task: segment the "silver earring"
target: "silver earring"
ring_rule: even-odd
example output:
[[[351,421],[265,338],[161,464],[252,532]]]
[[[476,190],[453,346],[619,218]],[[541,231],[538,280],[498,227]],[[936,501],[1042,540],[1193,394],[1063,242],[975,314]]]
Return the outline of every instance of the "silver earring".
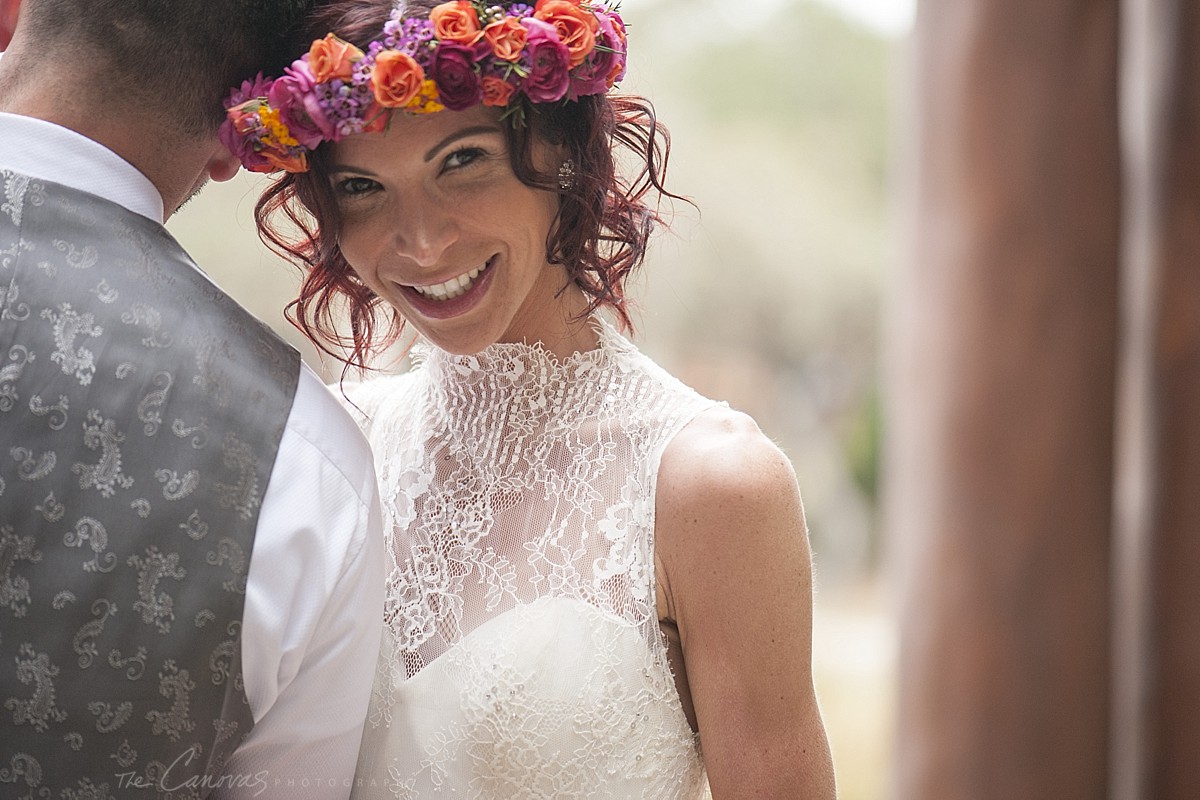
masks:
[[[575,182],[575,165],[573,159],[567,158],[560,166],[557,173],[558,184],[560,191],[567,192],[574,188]]]

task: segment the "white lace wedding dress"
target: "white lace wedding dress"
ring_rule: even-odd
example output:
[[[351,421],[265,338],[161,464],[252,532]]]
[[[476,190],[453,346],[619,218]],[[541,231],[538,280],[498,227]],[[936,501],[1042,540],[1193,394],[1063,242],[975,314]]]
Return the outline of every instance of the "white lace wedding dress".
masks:
[[[353,794],[357,798],[700,798],[707,784],[698,746],[681,706],[656,613],[653,550],[655,484],[660,457],[672,437],[700,412],[714,405],[660,369],[610,327],[597,320],[601,346],[560,362],[540,346],[497,344],[474,356],[454,356],[426,347],[412,372],[362,383],[349,393],[375,451],[391,538],[385,636]]]

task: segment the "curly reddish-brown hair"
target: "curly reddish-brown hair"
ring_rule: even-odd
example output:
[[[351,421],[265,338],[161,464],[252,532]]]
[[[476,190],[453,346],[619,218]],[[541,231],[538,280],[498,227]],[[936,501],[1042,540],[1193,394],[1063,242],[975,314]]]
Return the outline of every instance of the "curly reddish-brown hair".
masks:
[[[522,96],[523,107],[509,119],[521,120],[505,127],[510,162],[516,178],[529,187],[559,193],[559,209],[548,234],[546,248],[548,262],[563,266],[569,279],[589,297],[588,314],[603,307],[613,309],[625,329],[632,327],[625,294],[626,279],[645,259],[647,242],[656,224],[662,222],[656,202],[652,208],[647,197],[681,199],[663,188],[671,141],[667,130],[657,121],[652,104],[644,98],[625,95],[593,95],[571,102],[532,104]],[[338,246],[339,210],[329,177],[329,146],[324,144],[309,155],[309,172],[283,175],[265,192],[256,205],[255,216],[261,237],[271,249],[298,265],[305,274],[298,298],[287,306],[287,318],[321,349],[352,366],[365,367],[373,354],[394,343],[403,331],[404,318],[359,280]],[[379,37],[393,7],[391,0],[336,0],[318,8],[309,21],[303,41],[310,41],[332,32],[362,48]],[[535,137],[561,147],[575,163],[573,187],[561,189],[556,173],[541,172],[533,162]],[[618,174],[615,161],[619,151],[627,151],[634,166],[631,180]],[[348,306],[350,334],[342,333],[337,312],[342,301]],[[435,2],[409,2],[407,14],[426,14]]]

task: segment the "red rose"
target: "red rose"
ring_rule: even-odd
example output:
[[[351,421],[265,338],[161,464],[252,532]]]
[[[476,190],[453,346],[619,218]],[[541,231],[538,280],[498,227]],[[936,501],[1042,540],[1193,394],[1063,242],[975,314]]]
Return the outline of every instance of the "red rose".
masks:
[[[443,41],[438,47],[430,70],[432,79],[436,82],[440,103],[450,110],[460,111],[477,104],[482,101],[482,92],[479,78],[474,68],[474,49],[456,43]]]

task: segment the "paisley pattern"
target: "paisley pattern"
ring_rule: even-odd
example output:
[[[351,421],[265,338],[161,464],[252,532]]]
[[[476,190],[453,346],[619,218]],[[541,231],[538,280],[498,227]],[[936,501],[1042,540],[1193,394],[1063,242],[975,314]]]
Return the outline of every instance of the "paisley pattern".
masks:
[[[253,725],[241,675],[240,631],[247,569],[261,501],[295,391],[299,362],[297,353],[210,284],[161,226],[100,198],[0,169],[0,797],[115,798],[134,785],[150,786],[184,755],[192,755],[171,772],[173,779],[218,775],[225,760]]]
[[[635,798],[666,800],[702,797],[706,781],[697,743],[681,707],[658,622],[654,585],[654,493],[660,456],[677,431],[713,403],[673,379],[600,320],[600,348],[560,362],[539,346],[495,345],[474,356],[453,356],[429,347],[420,352],[418,368],[405,375],[368,382],[349,394],[372,443],[391,534],[385,634],[354,797]]]
[[[61,722],[67,718],[67,713],[55,706],[56,693],[54,681],[60,674],[60,668],[50,662],[48,654],[35,651],[31,644],[26,643],[19,646],[16,661],[16,675],[19,681],[30,686],[33,693],[28,698],[8,697],[3,704],[12,711],[13,724],[18,725],[28,724],[37,732],[46,732],[51,722]]]

